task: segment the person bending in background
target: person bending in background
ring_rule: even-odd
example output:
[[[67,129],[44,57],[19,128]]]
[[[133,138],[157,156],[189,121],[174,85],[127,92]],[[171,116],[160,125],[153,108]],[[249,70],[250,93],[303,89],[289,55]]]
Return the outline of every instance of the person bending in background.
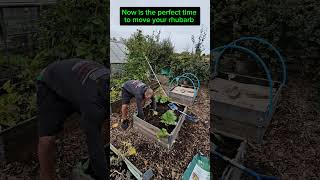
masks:
[[[86,135],[86,139],[88,148],[90,162],[92,163],[93,177],[98,180],[104,180],[108,179],[107,162],[104,150],[104,145],[102,133],[102,126],[109,113],[107,106],[107,96],[109,77],[110,72],[107,68],[93,61],[78,59],[70,59],[68,60],[58,61],[51,64],[41,72],[37,79],[37,101],[39,113],[39,137],[38,152],[40,167],[40,180],[56,180],[55,167],[55,137],[59,131],[63,129],[64,120],[68,118],[72,113],[76,112],[81,114],[80,125]]]
[[[145,118],[143,110],[145,103],[151,99],[152,101],[152,106],[153,110],[156,110],[156,102],[154,96],[154,91],[144,83],[138,80],[129,80],[124,83],[122,87],[122,117],[121,121],[123,129],[127,129],[129,126],[130,122],[128,119],[128,114],[130,102],[131,99],[134,98],[136,99],[138,114],[137,116],[142,119],[144,119]]]

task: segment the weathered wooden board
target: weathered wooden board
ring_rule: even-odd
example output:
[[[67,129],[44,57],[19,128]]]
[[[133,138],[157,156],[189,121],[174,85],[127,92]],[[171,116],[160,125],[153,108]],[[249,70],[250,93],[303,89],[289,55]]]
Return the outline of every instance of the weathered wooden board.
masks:
[[[178,86],[174,88],[170,91],[173,93],[175,93],[181,95],[187,96],[193,98],[194,94],[194,90],[193,88],[189,88]]]
[[[9,161],[7,162],[19,160],[20,161],[27,161],[31,159],[36,154],[38,138],[38,122],[37,118],[33,118],[31,119],[21,123],[16,126],[7,129],[0,132],[0,160],[3,161]]]
[[[22,122],[17,125],[7,129],[0,131],[0,161],[5,161],[9,162],[14,161],[27,161],[35,158],[36,157],[38,138],[38,119],[39,118],[35,117],[28,120]],[[78,119],[81,117],[77,114],[72,114],[65,122],[64,127],[64,131],[62,131],[57,134],[57,137],[61,137],[65,133],[71,132],[75,129],[80,128]]]
[[[241,83],[234,81],[218,78],[214,78],[210,84],[210,95],[212,100],[229,104],[258,111],[260,111],[264,112],[267,110],[269,101],[268,99],[269,95],[269,87],[250,84]],[[239,92],[239,96],[236,98],[229,97],[228,90],[233,87],[237,87]],[[277,89],[273,88],[273,92],[272,96],[274,96],[276,92]]]

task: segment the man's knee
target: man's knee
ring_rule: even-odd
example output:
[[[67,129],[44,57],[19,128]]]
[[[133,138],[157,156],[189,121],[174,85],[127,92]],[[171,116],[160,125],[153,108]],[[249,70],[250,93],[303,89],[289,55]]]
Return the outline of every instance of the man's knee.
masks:
[[[128,112],[129,108],[129,104],[123,104],[121,110],[122,115],[126,115]]]
[[[129,108],[129,104],[122,104],[122,109],[128,109]]]

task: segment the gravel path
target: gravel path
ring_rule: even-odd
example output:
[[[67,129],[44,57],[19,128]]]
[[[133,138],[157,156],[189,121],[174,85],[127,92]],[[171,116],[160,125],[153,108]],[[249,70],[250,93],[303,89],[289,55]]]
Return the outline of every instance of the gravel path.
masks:
[[[319,110],[316,110],[312,105],[312,98],[311,83],[299,78],[293,78],[289,83],[287,88],[284,89],[280,103],[266,134],[264,143],[262,145],[250,144],[246,156],[246,166],[254,169],[262,173],[279,176],[283,180],[318,180],[320,176],[320,152],[320,117]]]

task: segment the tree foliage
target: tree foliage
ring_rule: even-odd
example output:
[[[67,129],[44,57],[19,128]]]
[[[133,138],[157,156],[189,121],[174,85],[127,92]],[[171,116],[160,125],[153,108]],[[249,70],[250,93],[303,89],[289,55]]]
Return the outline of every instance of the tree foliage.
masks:
[[[41,11],[41,16],[40,31],[38,35],[40,53],[38,55],[38,59],[47,60],[47,63],[60,59],[64,59],[74,57],[85,58],[106,63],[107,58],[108,38],[108,30],[107,32],[109,8],[107,0],[99,1],[101,0],[93,0],[89,1],[85,0],[60,0],[55,4]]]
[[[37,65],[29,59],[20,57],[20,58],[26,62],[30,62],[30,64],[20,64],[22,69],[18,75],[12,80],[11,79],[5,82],[0,89],[4,92],[0,97],[0,125],[12,126],[16,124],[21,121],[29,119],[34,116],[35,116],[36,112],[36,98],[35,89],[34,76],[37,71]]]
[[[203,51],[203,43],[208,33],[202,28],[199,35],[197,36],[192,35],[191,38],[194,47],[194,51],[192,52],[174,53],[174,48],[170,39],[168,38],[160,40],[160,32],[155,32],[151,35],[144,35],[141,30],[137,30],[129,39],[125,40],[125,43],[128,48],[129,52],[128,57],[128,62],[125,67],[126,76],[131,76],[131,78],[136,79],[147,80],[148,71],[150,70],[145,57],[146,56],[155,72],[159,73],[161,69],[167,66],[170,66],[176,76],[180,75],[187,72],[192,73],[200,77],[200,79],[204,80],[208,74],[209,66],[209,62],[204,60]]]
[[[124,41],[127,47],[129,52],[128,57],[128,62],[125,66],[125,70],[127,75],[129,79],[134,79],[147,80],[147,77],[150,70],[147,60],[148,60],[152,67],[154,71],[158,72],[157,71],[164,66],[168,65],[172,60],[172,56],[174,48],[170,40],[171,39],[160,40],[160,32],[155,32],[151,35],[144,35],[142,30],[138,30],[128,39]]]
[[[173,44],[169,38],[160,39],[161,31],[156,31],[150,35],[145,35],[142,30],[138,30],[127,39],[122,39],[128,49],[127,62],[124,66],[122,77],[111,79],[111,87],[113,87],[112,98],[111,102],[119,98],[115,97],[121,89],[121,86],[125,81],[133,79],[141,80],[145,82],[148,82],[152,72],[147,62],[147,59],[155,72],[159,74],[161,69],[169,65],[175,77],[184,73],[192,73],[202,80],[207,80],[209,73],[209,61],[204,60],[203,49],[203,43],[207,35],[206,30],[201,29],[199,36],[190,36],[192,41],[193,41],[194,51],[192,52],[174,53],[174,48]]]
[[[38,74],[45,66],[54,61],[74,57],[91,59],[108,65],[107,61],[108,35],[107,27],[108,25],[108,15],[109,13],[108,0],[94,0],[90,1],[82,0],[59,0],[56,4],[41,8],[40,23],[40,28],[35,38],[38,40],[38,46],[36,50],[37,54],[35,57],[18,56],[14,55],[10,57],[0,58],[0,67],[6,68],[6,74],[10,73],[5,83],[0,85],[1,92],[0,101],[0,124],[10,126],[22,121],[30,118],[36,115],[36,94],[35,79]]]

